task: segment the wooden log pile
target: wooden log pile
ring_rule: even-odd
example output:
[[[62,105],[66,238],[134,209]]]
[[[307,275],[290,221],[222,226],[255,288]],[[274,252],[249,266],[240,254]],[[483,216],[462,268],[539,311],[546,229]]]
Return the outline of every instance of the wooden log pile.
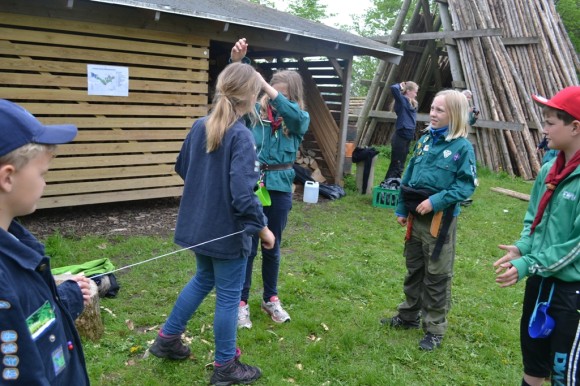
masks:
[[[388,88],[391,83],[412,80],[419,84],[419,113],[428,113],[434,94],[444,88],[471,89],[474,103],[480,110],[479,122],[475,124],[473,130],[476,137],[476,153],[479,164],[496,171],[502,171],[531,180],[538,174],[542,154],[537,151],[537,145],[542,139],[541,129],[543,120],[540,108],[532,102],[531,93],[550,98],[563,87],[579,84],[577,74],[580,70],[580,63],[552,0],[483,0],[479,1],[447,0],[444,8],[441,3],[437,9],[445,15],[430,15],[425,1],[419,1],[406,29],[406,35],[440,31],[444,16],[452,21],[452,27],[445,27],[446,31],[461,32],[487,32],[497,30],[502,34],[473,34],[469,37],[439,38],[418,40],[402,39],[400,47],[406,53],[397,67],[380,66],[375,77],[382,82],[379,94],[368,95],[365,105],[370,105],[368,116],[361,114],[358,121],[357,146],[389,144],[396,116],[385,113],[392,110],[392,99]],[[454,67],[448,56],[451,49],[457,50],[460,63]],[[417,132],[425,127],[427,119],[418,117]]]
[[[576,72],[580,67],[572,46],[552,1],[540,0],[484,0],[477,2],[467,2],[460,0],[449,0],[449,8],[455,30],[502,28],[504,35],[469,39],[456,39],[467,87],[473,91],[475,105],[481,110],[480,118],[502,121],[523,123],[523,131],[513,131],[476,128],[478,153],[482,154],[483,164],[496,171],[502,170],[529,179],[534,178],[540,167],[540,156],[535,148],[541,140],[541,109],[533,104],[530,94],[537,94],[550,98],[561,88],[579,83]]]
[[[306,150],[300,145],[300,149],[297,153],[297,156],[295,162],[298,165],[307,169],[311,171],[311,176],[313,180],[322,183],[326,182],[326,179],[323,174],[319,165],[320,157],[316,157],[316,152],[312,150]]]

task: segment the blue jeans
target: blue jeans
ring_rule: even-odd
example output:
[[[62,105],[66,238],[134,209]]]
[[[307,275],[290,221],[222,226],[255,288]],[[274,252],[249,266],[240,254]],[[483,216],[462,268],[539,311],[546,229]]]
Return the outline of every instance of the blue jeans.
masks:
[[[282,239],[282,233],[286,226],[289,213],[292,207],[292,193],[276,191],[269,191],[272,203],[271,206],[264,207],[263,211],[268,220],[268,227],[276,238],[274,247],[271,249],[262,248],[262,276],[264,288],[263,297],[264,301],[269,301],[270,297],[277,295],[277,286],[280,262],[280,247]],[[259,238],[255,236],[252,242],[252,249],[248,258],[245,274],[245,282],[242,290],[241,299],[247,303],[251,286],[253,265],[257,253]]]
[[[216,290],[216,302],[213,327],[215,340],[215,361],[219,364],[223,364],[234,358],[236,351],[237,323],[238,308],[240,300],[240,292],[242,287],[247,259],[245,256],[235,259],[220,259],[198,254],[196,254],[197,268],[196,274],[185,286],[179,296],[162,330],[165,335],[177,335],[183,333],[188,322],[204,299],[215,286]]]

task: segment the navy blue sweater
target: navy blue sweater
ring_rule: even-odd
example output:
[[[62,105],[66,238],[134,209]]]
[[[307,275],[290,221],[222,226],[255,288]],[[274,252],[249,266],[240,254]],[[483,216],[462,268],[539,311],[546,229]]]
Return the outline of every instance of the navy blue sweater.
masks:
[[[206,117],[198,120],[194,123],[184,142],[174,169],[184,180],[185,184],[178,215],[175,233],[175,241],[179,246],[188,247],[243,230],[245,232],[193,248],[194,252],[212,257],[230,259],[249,255],[251,244],[251,238],[267,225],[267,220],[262,211],[262,206],[254,192],[259,176],[259,165],[257,160],[253,136],[242,120],[236,122],[225,134],[220,147],[211,153],[206,153]]]
[[[84,308],[81,290],[77,283],[71,280],[65,281],[57,287],[50,270],[49,258],[44,255],[44,246],[17,222],[12,221],[7,232],[0,228],[0,332],[2,345],[0,367],[0,385],[50,386],[89,385],[81,341],[74,324],[74,319],[78,317]]]
[[[400,84],[398,83],[391,86],[391,91],[395,101],[394,110],[397,115],[396,125],[395,125],[397,134],[401,137],[407,139],[412,139],[414,136],[416,127],[417,109],[412,106],[408,98],[403,95],[400,90]]]

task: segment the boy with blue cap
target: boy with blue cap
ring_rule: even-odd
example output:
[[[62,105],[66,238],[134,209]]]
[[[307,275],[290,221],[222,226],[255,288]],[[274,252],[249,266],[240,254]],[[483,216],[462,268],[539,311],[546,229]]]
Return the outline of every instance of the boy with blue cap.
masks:
[[[44,125],[21,106],[6,100],[0,100],[0,385],[71,385],[80,386],[89,384],[81,341],[73,321],[79,316],[89,299],[89,279],[83,276],[74,276],[57,287],[51,274],[49,258],[44,254],[44,246],[13,218],[33,213],[45,187],[44,177],[57,145],[72,141],[78,132],[74,125]]]
[[[553,385],[578,385],[580,381],[580,272],[580,85],[562,89],[551,100],[533,95],[534,101],[543,107],[544,123],[543,130],[549,149],[559,150],[558,155],[542,167],[533,187],[520,238],[514,245],[499,245],[507,253],[495,262],[497,283],[502,287],[514,285],[527,276],[520,327],[520,340],[524,371],[522,385],[541,386],[548,377]],[[543,317],[543,307],[549,303],[547,314],[556,324],[551,332],[544,328],[542,337],[538,334],[537,318]]]

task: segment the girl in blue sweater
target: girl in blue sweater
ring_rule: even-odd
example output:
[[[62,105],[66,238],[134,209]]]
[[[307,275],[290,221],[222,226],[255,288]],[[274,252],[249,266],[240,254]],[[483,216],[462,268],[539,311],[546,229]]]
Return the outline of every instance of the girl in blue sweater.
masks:
[[[181,336],[188,322],[201,303],[215,286],[216,292],[216,305],[214,319],[215,352],[214,371],[210,382],[215,385],[247,384],[262,376],[259,368],[243,364],[239,360],[240,353],[236,346],[238,304],[253,236],[260,237],[264,248],[273,248],[274,236],[267,226],[267,221],[262,211],[262,207],[254,191],[259,175],[259,171],[252,134],[245,125],[244,116],[256,117],[253,113],[258,94],[266,82],[250,65],[235,63],[227,66],[218,76],[212,112],[207,116],[195,122],[184,143],[176,163],[175,170],[185,181],[175,232],[175,242],[184,247],[196,246],[193,250],[197,262],[196,274],[181,292],[172,311],[149,351],[155,356],[173,359],[184,359],[190,356],[190,349],[182,343]],[[207,242],[219,238],[219,242]]]
[[[401,178],[409,150],[410,143],[414,139],[416,124],[418,103],[416,99],[419,87],[415,82],[408,81],[391,85],[391,92],[394,98],[394,110],[397,114],[397,118],[393,135],[391,141],[391,161],[384,182],[392,178]]]

